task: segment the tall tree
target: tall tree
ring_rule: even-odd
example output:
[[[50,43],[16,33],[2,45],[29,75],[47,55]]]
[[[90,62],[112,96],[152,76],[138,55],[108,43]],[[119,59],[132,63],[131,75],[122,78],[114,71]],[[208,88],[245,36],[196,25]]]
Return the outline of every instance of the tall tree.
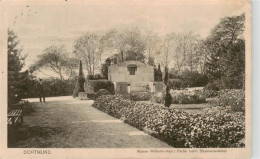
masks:
[[[93,33],[88,32],[86,33],[85,33],[76,40],[74,47],[74,52],[76,56],[79,60],[82,59],[85,67],[88,72],[89,75],[94,75],[96,70],[99,68],[100,61],[103,50],[101,46],[101,42],[100,37]]]
[[[243,88],[244,84],[245,64],[245,41],[243,35],[244,29],[245,15],[244,13],[238,16],[228,17],[221,19],[220,23],[212,30],[210,36],[206,39],[205,43],[210,54],[210,58],[206,64],[206,70],[209,77],[210,81],[219,80],[222,88]]]
[[[105,37],[106,41],[107,41],[106,46],[110,46],[110,49],[115,50],[115,51],[118,55],[117,56],[118,59],[117,60],[118,62],[123,61],[127,59],[133,59],[131,58],[135,55],[138,55],[138,59],[140,59],[139,57],[145,58],[145,56],[143,55],[146,48],[145,40],[144,39],[140,31],[136,28],[132,28],[131,30],[126,30],[120,31],[120,32],[114,29],[107,32]]]
[[[148,61],[147,63],[152,66],[154,65],[155,61],[154,61],[156,54],[158,54],[161,50],[159,49],[161,49],[160,45],[161,39],[157,36],[158,35],[152,32],[147,32],[144,36],[146,45],[146,49],[145,51]]]
[[[47,73],[48,71],[52,71],[53,72],[59,76],[60,80],[64,80],[66,76],[68,80],[69,79],[74,76],[75,76],[75,71],[77,64],[77,60],[74,58],[69,57],[67,50],[63,47],[65,46],[51,46],[45,49],[44,48],[43,54],[38,55],[38,59],[34,64],[30,66],[30,71],[39,71],[46,75],[47,76],[53,76]]]
[[[27,77],[28,71],[22,72],[21,71],[24,65],[24,61],[26,57],[22,55],[22,50],[19,46],[19,41],[17,36],[13,31],[9,30],[8,31],[8,78],[8,105],[12,104],[19,101],[22,97],[22,95],[24,91]]]

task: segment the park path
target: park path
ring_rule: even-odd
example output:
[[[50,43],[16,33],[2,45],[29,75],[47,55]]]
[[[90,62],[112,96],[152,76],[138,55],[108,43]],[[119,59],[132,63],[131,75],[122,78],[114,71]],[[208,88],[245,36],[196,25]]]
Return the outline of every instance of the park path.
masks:
[[[20,131],[17,141],[8,147],[45,147],[62,148],[60,147],[78,148],[82,147],[89,148],[147,148],[170,147],[169,145],[123,122],[96,109],[91,106],[94,101],[88,100],[82,101],[74,99],[71,97],[55,97],[51,98],[47,98],[45,103],[39,103],[37,99],[29,99],[30,103],[27,109],[32,111],[24,116],[24,123]]]

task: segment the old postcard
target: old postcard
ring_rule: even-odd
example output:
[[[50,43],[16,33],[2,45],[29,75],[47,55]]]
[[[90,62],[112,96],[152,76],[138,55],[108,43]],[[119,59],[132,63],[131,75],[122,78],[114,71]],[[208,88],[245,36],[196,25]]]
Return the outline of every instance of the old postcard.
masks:
[[[246,158],[251,158],[251,0],[133,0],[129,1],[115,0],[56,0],[52,1],[2,0],[0,4],[1,89],[1,108],[0,158],[112,158]]]

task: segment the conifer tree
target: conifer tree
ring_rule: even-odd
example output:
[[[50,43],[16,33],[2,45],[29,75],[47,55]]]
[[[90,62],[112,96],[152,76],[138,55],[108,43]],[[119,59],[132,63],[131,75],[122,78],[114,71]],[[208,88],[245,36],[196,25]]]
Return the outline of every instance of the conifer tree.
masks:
[[[79,92],[84,92],[84,85],[85,79],[83,71],[82,64],[81,60],[80,59],[79,72],[78,79],[74,90],[73,95],[74,98],[77,97]]]
[[[22,51],[23,50],[19,48],[19,41],[17,36],[13,31],[9,30],[8,31],[8,77],[8,105],[10,105],[19,102],[19,101],[22,97],[23,91],[24,93],[25,86],[24,84],[26,83],[27,71],[23,73],[21,71],[24,65],[24,59],[26,58],[21,55]]]
[[[157,81],[162,81],[162,72],[160,67],[160,63],[158,66],[157,75]]]

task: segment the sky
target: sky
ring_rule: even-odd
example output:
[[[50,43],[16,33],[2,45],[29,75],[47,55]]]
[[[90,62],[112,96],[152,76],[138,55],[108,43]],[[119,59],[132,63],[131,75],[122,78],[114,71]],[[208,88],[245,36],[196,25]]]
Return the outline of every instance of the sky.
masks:
[[[218,1],[190,1],[180,1],[182,2],[172,1],[145,1],[94,1],[77,4],[68,0],[57,3],[46,3],[42,4],[33,2],[25,2],[18,4],[10,4],[8,12],[8,27],[14,31],[18,35],[23,49],[23,53],[28,55],[25,62],[25,70],[37,59],[37,55],[41,54],[46,47],[53,45],[65,45],[68,51],[72,52],[75,40],[82,34],[88,31],[102,34],[109,30],[114,28],[121,29],[129,29],[137,26],[142,32],[151,31],[157,33],[160,37],[168,33],[177,32],[187,32],[191,31],[199,35],[203,38],[207,37],[214,26],[218,24],[221,18],[228,16],[239,15],[244,11],[243,4],[238,1],[231,3],[224,1],[221,3],[215,3]],[[187,2],[185,5],[183,2]]]

